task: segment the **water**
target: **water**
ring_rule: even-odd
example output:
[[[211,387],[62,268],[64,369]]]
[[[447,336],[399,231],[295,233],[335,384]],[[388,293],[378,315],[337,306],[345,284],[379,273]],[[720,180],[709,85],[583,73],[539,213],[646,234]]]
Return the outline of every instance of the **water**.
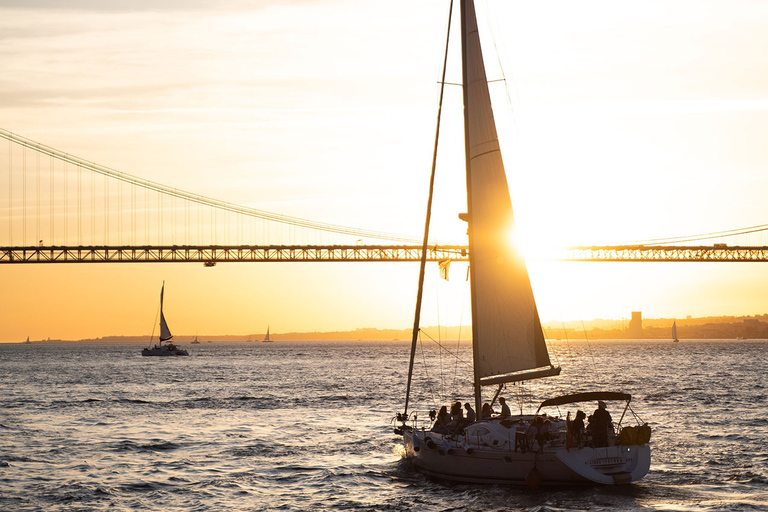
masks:
[[[643,481],[629,486],[539,489],[493,486],[452,485],[425,478],[400,459],[390,421],[402,405],[409,344],[402,342],[294,342],[185,345],[193,355],[187,358],[141,358],[141,344],[0,344],[0,511],[180,510],[189,511],[330,510],[492,511],[631,510],[727,511],[768,510],[768,438],[766,341],[684,341],[679,343],[647,342],[555,342],[551,349],[564,369],[560,377],[542,380],[524,388],[525,393],[546,395],[595,389],[631,392],[633,409],[653,427],[651,471]],[[427,343],[416,359],[430,363],[429,374],[419,364],[415,383],[439,394],[441,373],[449,384],[456,380],[469,393],[467,372]],[[414,409],[432,407],[431,392],[415,392]]]

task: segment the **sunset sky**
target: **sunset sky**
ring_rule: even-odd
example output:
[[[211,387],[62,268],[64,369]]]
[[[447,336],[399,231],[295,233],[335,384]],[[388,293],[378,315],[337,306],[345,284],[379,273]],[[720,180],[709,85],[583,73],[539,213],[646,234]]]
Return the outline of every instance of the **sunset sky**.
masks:
[[[365,229],[421,235],[426,201],[448,1],[256,0],[119,0],[0,0],[0,128],[126,173],[194,193],[282,214]],[[768,3],[750,1],[534,2],[491,0],[480,3],[481,31],[488,29],[484,13],[491,12],[493,38],[484,39],[490,80],[507,78],[509,104],[502,81],[492,83],[510,188],[521,239],[530,250],[556,246],[624,243],[768,224]],[[174,334],[187,335],[272,333],[408,327],[412,322],[418,264],[397,263],[221,264],[212,269],[195,264],[0,265],[0,341],[150,334],[162,281],[166,281],[166,316]],[[634,310],[649,318],[768,313],[768,265],[681,263],[562,263],[529,261],[529,267],[542,321],[629,317]],[[462,209],[459,88],[449,86],[445,114],[447,145],[440,162],[454,183],[441,183],[437,232],[449,236],[463,229],[454,212]],[[461,265],[454,266],[450,283],[437,282],[435,264],[427,285],[424,325],[467,323]],[[768,237],[759,234],[722,243],[768,245]],[[447,81],[460,79],[455,60]]]

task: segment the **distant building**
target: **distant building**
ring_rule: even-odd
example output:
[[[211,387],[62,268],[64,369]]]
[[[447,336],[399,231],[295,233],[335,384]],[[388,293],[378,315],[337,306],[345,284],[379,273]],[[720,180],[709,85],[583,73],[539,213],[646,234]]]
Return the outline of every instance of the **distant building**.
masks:
[[[643,337],[642,316],[642,312],[636,311],[637,312],[632,312],[632,314],[628,329],[628,334],[632,337],[641,338]]]

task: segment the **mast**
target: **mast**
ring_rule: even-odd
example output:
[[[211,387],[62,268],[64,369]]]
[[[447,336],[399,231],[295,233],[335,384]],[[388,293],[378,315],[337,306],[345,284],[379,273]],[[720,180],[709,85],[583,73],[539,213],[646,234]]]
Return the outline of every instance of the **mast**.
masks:
[[[463,98],[464,112],[465,160],[467,197],[467,212],[469,256],[471,308],[472,321],[473,371],[474,382],[475,410],[477,415],[481,410],[481,396],[480,373],[478,369],[479,356],[478,351],[478,326],[476,320],[477,316],[476,283],[471,274],[475,267],[473,244],[474,240],[472,216],[472,201],[470,171],[471,152],[470,148],[468,94],[468,59],[467,43],[468,33],[467,26],[468,8],[474,10],[474,5],[471,0],[461,0],[461,23],[462,69]]]
[[[419,278],[412,336],[412,340],[407,381],[406,396],[403,415],[403,420],[407,419],[407,414],[410,394],[414,362],[420,324],[420,314],[421,310],[429,233],[436,167],[439,135],[440,131],[441,111],[444,93],[452,12],[453,12],[453,0],[451,0],[449,7],[448,24],[445,47],[445,51],[441,82],[433,155],[424,233],[421,257]]]

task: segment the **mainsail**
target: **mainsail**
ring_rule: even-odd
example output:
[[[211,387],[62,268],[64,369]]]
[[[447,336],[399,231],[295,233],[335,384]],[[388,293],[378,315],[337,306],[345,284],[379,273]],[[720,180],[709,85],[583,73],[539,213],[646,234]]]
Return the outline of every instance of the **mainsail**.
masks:
[[[164,316],[163,311],[164,281],[161,289],[160,306],[160,342],[169,340],[173,337],[170,331]]]
[[[462,30],[464,69],[465,139],[466,150],[468,215],[464,218],[469,222],[469,248],[472,289],[473,329],[475,376],[477,386],[521,380],[559,373],[559,369],[551,366],[524,259],[510,244],[514,217],[497,135],[481,50],[473,2],[465,2]],[[522,375],[518,373],[543,368],[547,370]]]

